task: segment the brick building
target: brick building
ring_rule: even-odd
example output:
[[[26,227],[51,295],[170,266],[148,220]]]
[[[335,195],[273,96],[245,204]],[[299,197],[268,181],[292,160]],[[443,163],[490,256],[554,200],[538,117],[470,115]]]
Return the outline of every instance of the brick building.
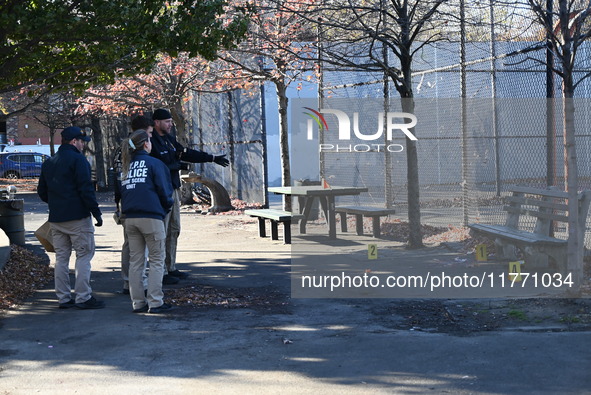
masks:
[[[20,114],[15,116],[9,117],[5,124],[0,123],[0,143],[13,141],[15,145],[32,145],[40,143],[43,144],[50,144],[49,137],[50,136],[49,129],[45,126],[41,124],[35,119],[25,114]],[[55,144],[59,144],[58,140]]]

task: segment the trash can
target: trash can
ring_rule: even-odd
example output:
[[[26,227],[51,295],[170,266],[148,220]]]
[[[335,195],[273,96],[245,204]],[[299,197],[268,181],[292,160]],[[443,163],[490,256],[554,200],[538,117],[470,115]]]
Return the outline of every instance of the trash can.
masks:
[[[0,228],[5,232],[9,239],[11,244],[24,245],[25,241],[24,212],[24,199],[0,199]]]
[[[294,181],[294,186],[317,186],[321,185],[321,182],[307,179],[303,179]],[[315,200],[312,206],[310,215],[309,220],[314,220],[318,219],[319,213],[319,201]],[[304,201],[304,197],[298,197],[298,210],[301,206],[302,211],[303,209]]]

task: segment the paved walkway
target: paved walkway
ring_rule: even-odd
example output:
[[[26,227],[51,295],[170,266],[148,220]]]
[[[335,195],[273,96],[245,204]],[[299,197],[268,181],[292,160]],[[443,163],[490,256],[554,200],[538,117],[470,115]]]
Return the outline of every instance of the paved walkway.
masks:
[[[277,297],[277,303],[246,308],[178,308],[168,316],[132,315],[129,297],[117,293],[121,287],[118,268],[122,229],[110,219],[109,195],[102,195],[105,225],[97,230],[97,249],[93,270],[93,287],[97,297],[107,302],[104,310],[58,310],[52,289],[43,290],[18,310],[10,312],[0,319],[0,394],[111,394],[115,393],[138,394],[154,393],[173,394],[239,393],[244,394],[368,394],[421,394],[425,393],[482,394],[576,394],[591,393],[591,332],[505,331],[476,333],[468,337],[393,328],[403,317],[383,313],[396,301],[385,299],[288,299],[291,248],[278,242],[258,239],[255,223],[244,223],[244,217],[183,214],[179,256],[180,268],[193,274],[184,284],[195,283],[215,288],[254,289],[260,294],[267,292]],[[45,206],[30,195],[25,197],[27,239],[33,243],[32,232],[45,220]],[[420,254],[403,254],[405,264],[419,264]]]

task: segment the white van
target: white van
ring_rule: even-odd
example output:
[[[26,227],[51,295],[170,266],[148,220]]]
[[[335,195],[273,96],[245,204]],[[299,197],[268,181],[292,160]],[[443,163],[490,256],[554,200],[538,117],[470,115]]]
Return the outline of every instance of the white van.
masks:
[[[50,156],[50,145],[34,144],[36,145],[18,145],[0,144],[0,152],[32,152],[41,153]]]

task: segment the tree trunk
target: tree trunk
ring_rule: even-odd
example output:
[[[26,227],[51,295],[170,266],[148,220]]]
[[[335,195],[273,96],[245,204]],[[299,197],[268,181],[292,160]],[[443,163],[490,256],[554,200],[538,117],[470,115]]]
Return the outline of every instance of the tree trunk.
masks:
[[[578,199],[578,168],[576,150],[574,117],[575,115],[573,79],[570,58],[570,51],[565,49],[563,63],[565,72],[563,79],[563,108],[564,124],[563,128],[565,176],[568,197],[568,233],[567,256],[567,272],[572,274],[572,280],[575,285],[574,292],[578,292],[580,284],[583,279],[583,251],[582,246],[585,232],[581,232],[578,225],[579,220]]]
[[[173,120],[175,124],[176,136],[178,142],[182,145],[186,147],[189,143],[188,134],[187,134],[185,122],[186,122],[186,118],[183,107],[181,102],[175,102],[171,107],[171,113]]]
[[[55,147],[54,137],[56,131],[54,127],[50,127],[49,132],[49,140],[50,150],[50,154],[52,157],[55,153],[56,152]]]
[[[287,115],[288,103],[288,99],[286,93],[286,85],[281,81],[275,81],[278,98],[278,106],[280,122],[280,147],[281,155],[282,177],[282,186],[291,186],[290,158],[288,132],[288,119]],[[291,211],[291,197],[288,195],[283,195],[283,209],[286,211]]]
[[[184,147],[190,147],[191,143],[186,128],[186,119],[184,110],[181,102],[179,101],[173,104],[170,109],[173,121],[174,121],[177,141]],[[183,204],[190,204],[192,200],[191,184],[187,183],[181,183],[181,199]],[[185,174],[188,172],[181,169],[181,174]],[[191,165],[191,169],[194,170],[194,165]]]
[[[92,137],[94,145],[95,151],[94,153],[95,165],[96,184],[98,188],[102,188],[106,187],[105,166],[103,150],[102,131],[100,123],[100,119],[96,117],[91,117],[91,123],[93,131],[93,135]]]
[[[407,194],[408,208],[409,230],[409,248],[418,248],[423,247],[421,225],[420,198],[419,170],[418,163],[418,154],[416,141],[410,140],[407,136],[406,141],[407,175],[407,179],[408,189]],[[414,114],[415,105],[412,87],[412,72],[411,68],[412,62],[412,58],[409,46],[401,55],[401,68],[403,75],[403,83],[396,85],[401,97],[403,111]],[[414,133],[414,127],[410,132]]]
[[[574,84],[573,80],[574,60],[572,51],[573,45],[573,38],[570,31],[570,15],[569,2],[565,0],[559,0],[559,14],[560,32],[562,39],[560,60],[562,64],[563,94],[563,108],[564,124],[563,128],[565,176],[568,199],[568,233],[567,256],[567,271],[572,274],[572,279],[574,284],[573,293],[578,293],[583,276],[582,244],[584,235],[580,234],[578,223],[578,170],[576,150],[574,115],[575,115],[574,96]]]
[[[410,140],[407,136],[406,141],[407,153],[407,173],[408,193],[407,197],[408,201],[409,235],[409,248],[419,248],[423,246],[422,239],[421,223],[420,200],[419,168],[418,165],[418,154],[416,141]],[[411,97],[403,100],[402,108],[404,112],[410,113],[414,114],[414,99]],[[415,134],[414,128],[410,131]]]
[[[579,220],[578,205],[578,169],[576,151],[575,137],[574,114],[575,110],[572,95],[568,95],[565,89],[563,100],[564,122],[564,138],[565,170],[568,198],[568,233],[567,256],[567,271],[572,274],[572,278],[577,290],[583,279],[583,274],[582,245],[585,232],[581,232],[578,225]]]

